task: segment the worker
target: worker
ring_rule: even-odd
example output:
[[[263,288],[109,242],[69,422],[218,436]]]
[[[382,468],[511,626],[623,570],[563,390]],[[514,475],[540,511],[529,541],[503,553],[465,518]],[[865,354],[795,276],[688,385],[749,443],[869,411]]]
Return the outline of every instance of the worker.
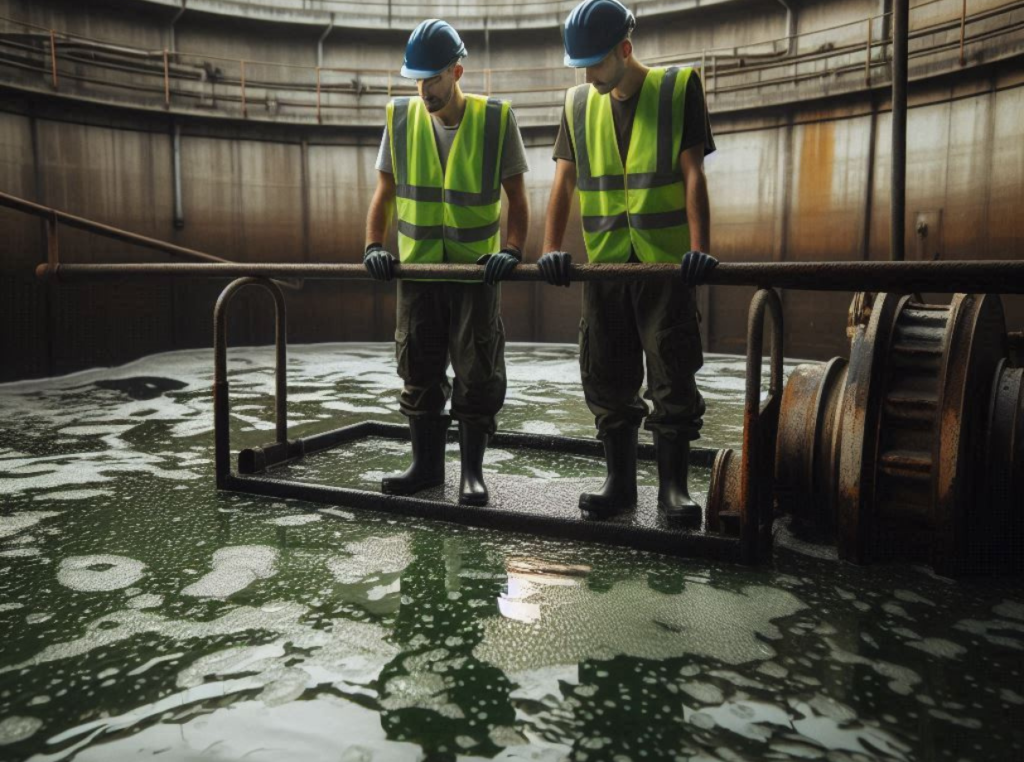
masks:
[[[564,28],[565,65],[586,70],[586,83],[568,90],[554,152],[556,167],[547,213],[543,252],[538,264],[549,284],[569,286],[570,254],[560,251],[574,191],[578,192],[586,252],[590,263],[673,263],[681,265],[680,277],[626,281],[589,281],[584,284],[579,339],[582,385],[606,455],[607,477],[600,491],[580,495],[579,508],[594,518],[609,517],[635,508],[637,431],[646,415],[645,427],[653,432],[659,477],[658,508],[670,522],[700,522],[702,509],[689,496],[687,481],[690,442],[698,438],[706,405],[694,381],[703,360],[694,290],[718,263],[710,254],[710,217],[703,159],[715,149],[698,74],[688,67],[647,67],[636,58],[632,38],[635,16],[617,0],[584,0],[569,13]],[[653,414],[639,394],[647,358],[647,399],[653,403]]]
[[[396,358],[404,385],[400,399],[401,412],[408,417],[412,443],[412,464],[405,472],[382,479],[382,492],[404,495],[444,483],[446,433],[450,420],[443,410],[451,399],[451,417],[458,421],[461,458],[460,503],[484,506],[490,497],[481,471],[488,438],[496,429],[496,416],[505,400],[504,330],[500,315],[500,282],[521,260],[530,220],[523,174],[528,170],[522,139],[508,101],[463,93],[460,84],[467,50],[456,30],[443,20],[429,19],[416,26],[408,41],[401,75],[416,81],[419,97],[397,97],[387,105],[387,120],[377,160],[378,182],[367,217],[364,265],[374,280],[391,281],[396,259],[384,246],[393,206],[397,206],[398,255],[402,264],[484,264],[483,281],[399,281],[397,291]],[[500,244],[501,192],[504,188],[509,207],[505,245]],[[454,371],[454,390],[446,372],[450,361]]]

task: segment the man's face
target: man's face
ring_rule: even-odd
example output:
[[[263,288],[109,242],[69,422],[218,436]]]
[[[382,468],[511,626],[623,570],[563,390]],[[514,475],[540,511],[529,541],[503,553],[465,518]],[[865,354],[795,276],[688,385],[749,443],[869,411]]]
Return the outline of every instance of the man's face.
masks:
[[[422,80],[417,80],[418,92],[424,103],[429,113],[436,113],[444,108],[451,100],[454,94],[456,84],[461,75],[463,67],[457,62],[436,76]]]
[[[586,82],[592,84],[597,91],[602,95],[609,93],[619,84],[625,74],[626,66],[626,45],[632,46],[627,40],[615,47],[600,63],[586,68]]]

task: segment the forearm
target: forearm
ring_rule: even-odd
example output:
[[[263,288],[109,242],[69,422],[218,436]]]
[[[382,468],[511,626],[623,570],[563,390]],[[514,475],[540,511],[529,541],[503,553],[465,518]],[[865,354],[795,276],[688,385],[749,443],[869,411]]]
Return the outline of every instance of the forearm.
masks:
[[[690,249],[711,253],[710,211],[707,185],[705,173],[701,171],[691,172],[686,184],[687,208],[687,213],[690,232]]]
[[[530,208],[523,177],[521,175],[506,182],[505,187],[508,204],[507,226],[505,240],[506,246],[514,247],[521,252],[524,248],[528,235],[530,220]]]
[[[544,242],[541,253],[561,250],[572,202],[572,188],[555,186],[552,191],[549,201],[545,223]]]
[[[365,245],[384,242],[389,228],[393,208],[394,192],[385,182],[379,182],[371,201],[367,216],[365,236]]]

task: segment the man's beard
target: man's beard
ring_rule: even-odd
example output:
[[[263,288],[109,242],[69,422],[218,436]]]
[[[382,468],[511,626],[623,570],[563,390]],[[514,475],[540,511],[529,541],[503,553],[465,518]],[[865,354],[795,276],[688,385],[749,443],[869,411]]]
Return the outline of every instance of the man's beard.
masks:
[[[625,65],[621,64],[607,81],[595,81],[590,84],[597,90],[599,94],[604,95],[610,93],[622,80],[625,74]]]
[[[424,99],[424,103],[429,113],[436,113],[443,109],[451,100],[454,93],[454,82],[446,97],[442,99],[433,95]]]

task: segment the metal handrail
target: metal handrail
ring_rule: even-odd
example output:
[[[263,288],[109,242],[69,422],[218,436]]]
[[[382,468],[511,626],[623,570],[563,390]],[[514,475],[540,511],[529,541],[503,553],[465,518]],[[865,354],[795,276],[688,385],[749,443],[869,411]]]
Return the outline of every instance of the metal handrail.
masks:
[[[239,264],[230,260],[204,252],[135,233],[27,200],[0,191],[0,206],[9,208],[41,218],[47,222],[47,263],[44,267],[56,269],[69,266],[59,261],[59,250],[57,225],[61,224],[112,239],[168,254],[213,264],[235,266]],[[301,283],[294,281],[281,281],[280,285],[295,289],[301,287]]]
[[[854,292],[858,291],[916,293],[1024,293],[1024,260],[947,261],[937,262],[848,261],[842,262],[722,262],[708,275],[707,284],[802,290]],[[38,265],[36,273],[39,278],[61,281],[138,277],[293,278],[324,280],[357,280],[371,277],[362,264],[283,263],[279,264],[45,264]],[[681,270],[677,264],[586,264],[570,266],[570,279],[574,281],[660,279],[677,276]],[[465,264],[395,264],[395,279],[442,280],[482,280],[484,266]],[[521,264],[505,277],[506,281],[543,281],[544,277],[535,264]]]
[[[172,90],[170,80],[202,80],[204,73],[181,62],[191,59],[206,62],[225,62],[246,70],[250,76],[220,76],[215,84],[240,89],[238,93],[215,93],[219,100],[242,104],[245,118],[250,104],[267,102],[267,98],[247,97],[246,89],[317,93],[315,103],[278,99],[278,103],[290,107],[315,109],[319,121],[324,109],[377,109],[378,105],[322,103],[322,96],[340,92],[379,94],[412,91],[411,86],[394,85],[395,73],[387,69],[362,69],[347,67],[313,67],[294,64],[236,59],[207,54],[144,50],[50,29],[0,16],[3,21],[40,31],[50,51],[53,86],[58,87],[58,77],[162,95],[165,108],[171,108],[171,97],[203,97],[200,93]],[[877,14],[869,17],[787,37],[776,38],[739,47],[721,47],[650,59],[655,63],[700,59],[702,74],[709,57],[713,60],[711,79],[715,80],[709,90],[712,96],[816,78],[831,73],[848,72],[863,65],[868,85],[871,78],[871,69],[885,62],[873,60],[873,50],[891,45],[891,39],[872,39],[871,25],[890,14]],[[57,45],[80,41],[103,46],[110,56],[135,57],[154,61],[151,69],[140,73],[163,78],[161,87],[134,84],[114,84],[75,72],[58,71]],[[961,18],[941,20],[910,32],[914,38],[950,31],[960,26],[960,59],[962,63],[964,45],[993,36],[991,31],[972,36],[964,32],[966,25],[1024,8],[1024,0],[1014,1],[968,15],[964,5]],[[855,28],[866,24],[868,29],[866,42],[846,43],[826,51],[815,50],[796,55],[755,52],[756,48],[775,47],[779,43],[805,39],[842,29]],[[487,68],[475,74],[483,77],[489,94],[498,92],[508,95],[553,92],[564,88],[553,86],[518,88],[501,82],[502,75],[551,72],[557,76],[569,71],[560,67]],[[742,77],[840,57],[856,56],[861,53],[867,56],[864,63],[799,74],[793,69],[793,75],[732,84],[719,84],[723,78]],[[308,82],[276,82],[252,77],[251,70],[260,66],[309,72]],[[139,71],[123,63],[89,61],[80,53],[73,56],[76,62],[101,66],[112,70]],[[27,59],[22,61],[10,59],[3,63],[16,68],[43,71],[46,65],[38,62],[34,67]],[[956,44],[940,44],[912,53],[916,56],[951,50]],[[330,83],[328,74],[353,74],[355,83]],[[0,39],[0,45],[9,45],[38,54],[40,49]],[[380,78],[381,82],[367,86],[360,82],[361,77]],[[1020,29],[1020,24],[1014,24],[999,33],[1011,33]],[[942,0],[930,0],[911,9],[918,10]],[[559,104],[546,102],[527,106],[552,107]],[[751,59],[758,61],[752,65],[744,65]]]

